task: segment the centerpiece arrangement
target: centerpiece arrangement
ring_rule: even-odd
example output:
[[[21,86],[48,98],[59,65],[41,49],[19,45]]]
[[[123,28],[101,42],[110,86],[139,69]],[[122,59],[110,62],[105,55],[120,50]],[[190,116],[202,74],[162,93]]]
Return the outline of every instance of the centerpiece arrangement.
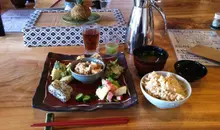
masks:
[[[76,4],[75,5],[71,10],[71,11],[64,15],[63,18],[64,21],[70,24],[79,25],[89,23],[94,23],[100,20],[101,18],[101,16],[97,13],[91,11],[89,7],[84,4],[84,0],[76,0]]]
[[[82,20],[87,20],[88,18],[91,14],[91,9],[90,11],[89,7],[85,6],[83,0],[79,0],[75,1],[77,2],[73,8],[71,10],[71,16],[73,19],[81,21]]]

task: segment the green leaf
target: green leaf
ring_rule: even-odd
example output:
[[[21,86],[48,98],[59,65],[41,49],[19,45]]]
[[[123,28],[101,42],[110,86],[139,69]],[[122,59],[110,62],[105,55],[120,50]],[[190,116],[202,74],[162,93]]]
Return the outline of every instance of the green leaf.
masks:
[[[62,71],[61,73],[61,77],[65,77],[67,75],[67,71]]]
[[[112,77],[108,77],[108,80],[113,84],[119,87],[120,87],[120,83],[119,85],[118,81],[114,80]]]
[[[83,98],[83,102],[86,103],[86,102],[90,101],[91,97],[89,95],[85,95]]]
[[[75,98],[77,101],[81,101],[83,99],[84,95],[83,93],[78,93],[80,94],[77,94]]]
[[[60,70],[65,71],[66,69],[66,68],[65,64],[61,63],[58,61],[57,60],[54,64],[54,68]]]
[[[110,61],[110,63],[114,65],[117,64],[118,59],[114,60],[116,61]]]
[[[113,100],[114,102],[118,102],[120,101],[114,98]]]
[[[114,73],[110,73],[112,74],[108,76],[114,79],[118,78],[116,77],[118,76]]]
[[[55,70],[56,69],[60,69],[60,62],[58,61],[56,61],[54,65]]]

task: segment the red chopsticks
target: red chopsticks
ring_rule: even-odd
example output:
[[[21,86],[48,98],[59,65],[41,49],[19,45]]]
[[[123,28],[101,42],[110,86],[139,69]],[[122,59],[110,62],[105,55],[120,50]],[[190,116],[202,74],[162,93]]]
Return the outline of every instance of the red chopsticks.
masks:
[[[31,125],[31,127],[35,127],[52,126],[89,126],[94,125],[92,126],[97,125],[105,125],[120,124],[124,124],[128,123],[129,119],[126,117],[119,117],[115,118],[107,118],[91,119],[80,120],[66,121],[54,122],[42,123],[38,123]]]

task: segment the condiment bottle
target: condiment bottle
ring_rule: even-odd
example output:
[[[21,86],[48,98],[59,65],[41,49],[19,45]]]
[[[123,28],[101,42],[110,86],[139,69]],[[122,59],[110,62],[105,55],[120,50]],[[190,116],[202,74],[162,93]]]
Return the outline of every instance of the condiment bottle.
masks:
[[[215,29],[220,29],[220,13],[215,13],[214,19],[212,23],[211,27]]]

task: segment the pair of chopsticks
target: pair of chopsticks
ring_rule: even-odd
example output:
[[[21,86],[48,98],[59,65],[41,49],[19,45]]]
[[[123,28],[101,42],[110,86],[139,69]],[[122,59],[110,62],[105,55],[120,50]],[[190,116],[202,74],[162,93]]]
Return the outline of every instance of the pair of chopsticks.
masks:
[[[119,117],[117,118],[107,118],[91,119],[79,120],[67,121],[53,122],[43,123],[39,123],[31,125],[31,127],[35,127],[52,126],[88,126],[101,125],[105,125],[122,124],[127,124],[129,120],[127,117]]]

